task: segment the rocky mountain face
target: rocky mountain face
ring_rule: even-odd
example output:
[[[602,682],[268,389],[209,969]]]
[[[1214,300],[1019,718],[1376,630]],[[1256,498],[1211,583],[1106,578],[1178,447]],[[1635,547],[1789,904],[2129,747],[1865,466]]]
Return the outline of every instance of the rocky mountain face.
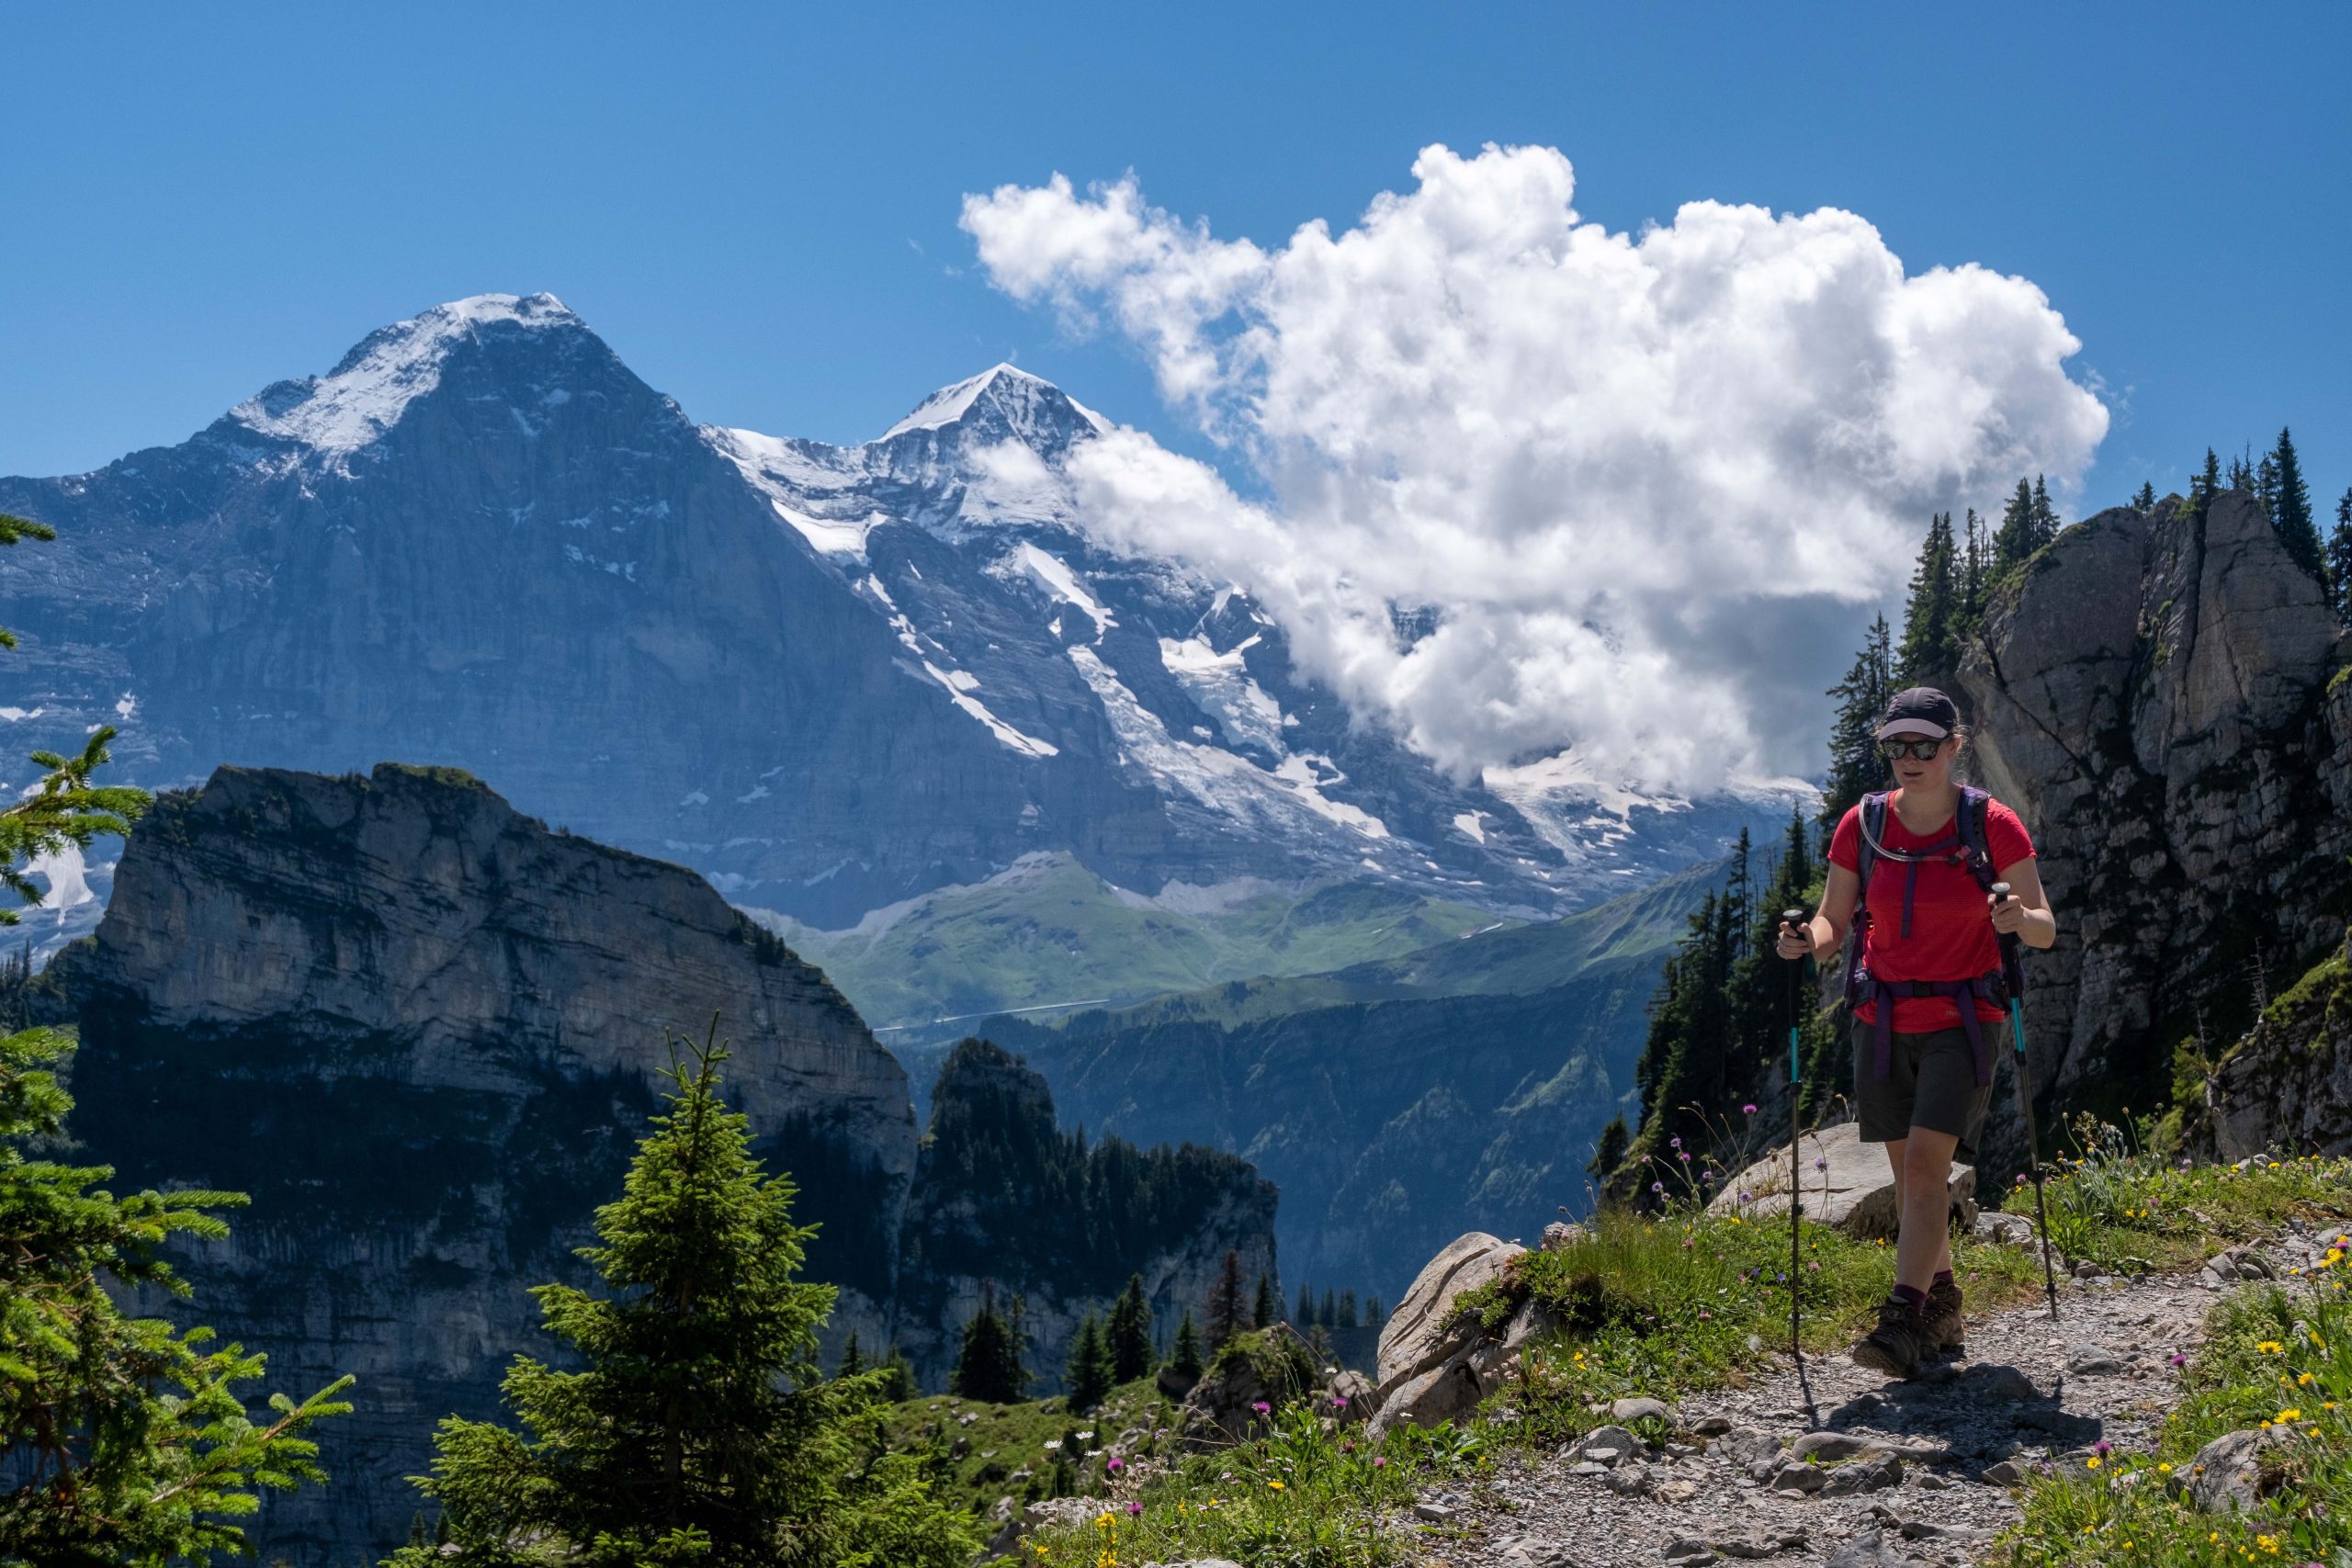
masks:
[[[345,771],[388,757],[434,757],[494,778],[525,809],[579,832],[694,865],[732,899],[831,930],[936,887],[980,884],[1031,852],[1063,852],[1124,888],[1385,880],[1455,902],[1536,915],[1582,906],[1607,888],[1717,854],[1741,823],[1786,809],[1774,790],[1697,802],[1626,797],[1561,755],[1457,784],[1293,672],[1284,635],[1243,595],[1168,560],[1113,555],[1089,543],[1064,465],[1105,423],[1050,385],[1006,365],[936,393],[878,440],[848,448],[695,424],[551,296],[486,296],[442,306],[369,335],[327,375],[273,385],[188,440],[63,479],[0,479],[0,508],[56,525],[60,542],[0,558],[0,584],[25,651],[0,664],[0,718],[27,749],[114,723],[123,773],[153,787],[196,783],[220,762]]]
[[[733,1042],[726,1092],[749,1113],[761,1157],[798,1182],[797,1218],[820,1223],[808,1272],[842,1288],[831,1339],[908,1340],[935,1382],[955,1326],[925,1318],[966,1300],[964,1277],[933,1268],[943,1235],[985,1258],[1059,1222],[1051,1211],[1025,1214],[1019,1235],[976,1230],[1006,1218],[987,1194],[967,1207],[963,1168],[920,1156],[906,1075],[826,979],[686,869],[547,829],[458,770],[381,765],[367,777],[222,768],[201,792],[164,795],[126,851],[106,919],[35,982],[38,1007],[80,1030],[73,1131],[92,1158],[117,1166],[119,1186],[200,1186],[251,1193],[228,1241],[192,1249],[195,1317],[269,1355],[271,1384],[305,1392],[345,1371],[356,1374],[356,1413],[323,1429],[332,1488],[274,1503],[260,1539],[266,1555],[311,1564],[374,1560],[404,1534],[440,1416],[496,1415],[496,1384],[514,1353],[547,1353],[529,1285],[588,1278],[575,1257],[660,1102],[665,1034],[718,1029]],[[1195,1196],[1105,1240],[1098,1273],[1142,1269],[1164,1293],[1191,1289],[1201,1258],[1240,1246],[1272,1264],[1272,1190],[1227,1158]],[[1080,1311],[1088,1280],[1039,1294],[1043,1330]],[[935,1099],[934,1117],[957,1117],[958,1081]],[[1040,1335],[1039,1359],[1057,1367],[1063,1346]]]
[[[2311,577],[2290,563],[2252,497],[2230,491],[2202,513],[2173,497],[2150,513],[2110,510],[2064,531],[1996,602],[1960,675],[1978,729],[1976,764],[1989,789],[2018,808],[2032,830],[2062,929],[2055,950],[2029,958],[2028,1035],[2037,1082],[2052,1103],[2115,1111],[2162,1104],[2184,1063],[2195,1101],[2199,1054],[2208,1061],[2252,1023],[2262,1001],[2341,942],[2352,906],[2352,683],[2342,677],[2346,647]],[[1985,1156],[1996,1170],[2022,1163],[2022,1121],[2004,1092]],[[2240,1072],[2220,1085],[2224,1122],[2248,1102],[2281,1109],[2281,1085]]]

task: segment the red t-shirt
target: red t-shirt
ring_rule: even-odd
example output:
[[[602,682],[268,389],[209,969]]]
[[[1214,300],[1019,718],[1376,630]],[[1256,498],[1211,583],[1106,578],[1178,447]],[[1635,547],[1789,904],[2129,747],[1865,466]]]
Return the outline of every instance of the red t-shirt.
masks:
[[[1884,980],[1964,980],[1990,973],[2000,966],[1997,935],[1990,921],[1985,893],[1964,865],[1940,859],[1918,864],[1909,938],[1901,936],[1905,886],[1909,866],[1883,856],[1877,859],[1863,901],[1872,915],[1864,955],[1871,975]],[[1989,855],[1997,874],[2036,854],[2029,835],[2017,815],[1996,800],[1988,802],[1985,829]],[[1896,998],[1893,1028],[1899,1032],[1921,1032],[1958,1027],[1962,1020],[1954,998]],[[1916,852],[1953,837],[1951,818],[1923,837],[1905,830],[1890,799],[1881,842],[1889,851]],[[1851,872],[1860,871],[1860,806],[1846,812],[1833,834],[1827,859]],[[1976,1006],[1980,1020],[1998,1021],[2006,1015],[1980,998]],[[1866,1002],[1857,1010],[1859,1020],[1876,1022],[1875,1005]]]

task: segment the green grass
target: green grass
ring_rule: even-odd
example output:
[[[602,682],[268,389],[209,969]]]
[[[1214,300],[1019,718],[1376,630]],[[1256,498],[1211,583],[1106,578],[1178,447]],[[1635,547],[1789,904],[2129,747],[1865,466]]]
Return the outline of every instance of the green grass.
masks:
[[[1655,1217],[1614,1209],[1568,1247],[1521,1255],[1499,1280],[1458,1300],[1454,1314],[1498,1329],[1528,1300],[1544,1303],[1564,1325],[1523,1350],[1517,1373],[1472,1425],[1396,1432],[1377,1446],[1305,1399],[1278,1410],[1273,1436],[1209,1454],[1179,1458],[1161,1447],[1119,1475],[1082,1471],[1074,1491],[1100,1502],[1087,1522],[1039,1531],[1020,1548],[1019,1562],[1081,1568],[1222,1555],[1250,1568],[1372,1568],[1419,1560],[1443,1531],[1413,1524],[1408,1503],[1437,1481],[1475,1490],[1495,1445],[1546,1449],[1595,1425],[1589,1404],[1634,1393],[1671,1398],[1754,1377],[1788,1337],[1790,1237],[1785,1218],[1709,1216],[1686,1204]],[[2027,1488],[2025,1521],[1997,1547],[2011,1565],[2351,1562],[2352,1540],[2352,1304],[2341,1295],[2343,1260],[2324,1269],[2314,1301],[2302,1282],[2234,1297],[2217,1313],[2207,1347],[2185,1371],[2185,1398],[2152,1454],[2107,1456],[2099,1467],[2037,1479]],[[2082,1219],[2084,1254],[2165,1267],[2204,1257],[2224,1242],[2266,1235],[2290,1217],[2352,1213],[2352,1160],[2298,1159],[2186,1170],[2130,1151],[2113,1130],[2087,1124],[2048,1194]],[[2299,1436],[2276,1457],[2285,1485],[2258,1518],[2223,1521],[2192,1514],[2164,1485],[2214,1435],[2286,1416]],[[1809,1350],[1838,1349],[1865,1326],[1887,1288],[1892,1249],[1807,1225],[1798,1279]],[[1959,1241],[1954,1254],[1973,1313],[2037,1298],[2043,1281],[2034,1250]],[[1033,1450],[1063,1417],[1046,1413],[1019,1429]]]
[[[1477,931],[1392,956],[1365,958],[1328,973],[1287,973],[1268,967],[1248,980],[1185,990],[1121,1009],[1045,1021],[1084,1030],[1132,1029],[1172,1021],[1205,1021],[1229,1028],[1322,1009],[1374,1002],[1460,996],[1527,996],[1559,987],[1602,965],[1652,957],[1669,949],[1685,932],[1686,917],[1724,874],[1722,863],[1711,863],[1672,876],[1559,920]]]
[[[2204,1346],[2181,1371],[2182,1400],[2149,1451],[2117,1451],[2028,1481],[2022,1521],[2003,1540],[2001,1561],[2019,1567],[2341,1562],[2352,1561],[2352,1300],[2346,1299],[2342,1245],[2313,1275],[2227,1298],[2208,1315]],[[2290,1435],[2261,1461],[2276,1489],[2249,1514],[2199,1513],[2177,1492],[2203,1445],[2218,1436],[2247,1428],[2284,1429]],[[2263,1203],[2325,1185],[2341,1214],[2352,1175],[2352,1162],[2307,1159],[2236,1177],[2237,1198]]]
[[[1279,1413],[1272,1435],[1237,1448],[1189,1457],[1165,1469],[1145,1468],[1105,1487],[1098,1512],[1086,1524],[1039,1530],[1022,1544],[1016,1561],[1051,1568],[1076,1568],[1221,1557],[1255,1568],[1381,1568],[1414,1558],[1423,1533],[1408,1517],[1415,1493],[1439,1480],[1474,1475],[1486,1462],[1480,1436],[1453,1427],[1401,1428],[1376,1444],[1363,1439],[1362,1428],[1334,1424],[1310,1404],[1300,1401]]]
[[[1032,856],[983,884],[943,888],[843,931],[822,931],[769,912],[754,912],[801,956],[822,969],[865,1019],[878,1028],[927,1025],[937,1020],[1101,998],[1120,1004],[1256,976],[1306,975],[1411,952],[1498,924],[1493,914],[1376,884],[1335,884],[1299,897],[1268,891],[1212,912],[1193,912],[1148,900],[1107,883],[1065,854]]]
[[[1749,1220],[1686,1212],[1657,1218],[1615,1208],[1602,1213],[1587,1235],[1560,1249],[1522,1254],[1497,1280],[1459,1299],[1454,1311],[1498,1328],[1530,1300],[1564,1323],[1562,1333],[1522,1352],[1520,1384],[1499,1397],[1520,1412],[1514,1430],[1521,1440],[1543,1446],[1582,1434],[1597,1422],[1588,1404],[1636,1394],[1667,1399],[1741,1381],[1789,1345],[1791,1241],[1785,1216]],[[1840,1350],[1869,1325],[1892,1280],[1892,1248],[1808,1224],[1803,1231],[1799,1296],[1804,1344],[1809,1351]],[[1955,1244],[1954,1263],[1973,1309],[2030,1298],[2041,1289],[2041,1265],[2030,1250],[1961,1241]]]
[[[921,1398],[895,1406],[886,1426],[891,1449],[931,1455],[934,1487],[983,1515],[1007,1495],[1022,1503],[1058,1495],[1081,1495],[1100,1478],[1100,1462],[1087,1464],[1084,1452],[1134,1427],[1149,1434],[1135,1451],[1148,1455],[1164,1453],[1175,1407],[1148,1378],[1117,1387],[1095,1412],[1076,1416],[1060,1398],[999,1404],[946,1395]],[[959,1438],[967,1447],[960,1458],[953,1450]]]

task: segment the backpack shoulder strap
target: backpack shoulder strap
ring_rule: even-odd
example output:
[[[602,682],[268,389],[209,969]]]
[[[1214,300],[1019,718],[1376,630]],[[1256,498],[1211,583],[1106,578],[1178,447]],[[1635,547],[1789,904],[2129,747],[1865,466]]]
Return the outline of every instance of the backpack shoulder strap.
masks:
[[[1970,786],[1963,786],[1956,823],[1960,843],[1965,854],[1967,865],[1974,878],[1988,893],[1997,877],[1997,869],[1993,865],[1989,847],[1988,821],[1991,798],[1987,792]]]
[[[1887,794],[1882,791],[1867,793],[1859,804],[1860,827],[1857,872],[1860,883],[1858,908],[1867,918],[1867,898],[1877,854],[1875,845],[1883,840],[1888,805]]]

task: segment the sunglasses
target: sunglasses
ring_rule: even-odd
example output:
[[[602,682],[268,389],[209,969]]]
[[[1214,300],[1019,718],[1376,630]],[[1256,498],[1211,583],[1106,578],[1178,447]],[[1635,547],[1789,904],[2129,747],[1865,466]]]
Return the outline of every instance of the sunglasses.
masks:
[[[1945,743],[1942,739],[1890,739],[1880,741],[1878,749],[1883,757],[1891,761],[1907,757],[1921,761],[1931,760]]]

